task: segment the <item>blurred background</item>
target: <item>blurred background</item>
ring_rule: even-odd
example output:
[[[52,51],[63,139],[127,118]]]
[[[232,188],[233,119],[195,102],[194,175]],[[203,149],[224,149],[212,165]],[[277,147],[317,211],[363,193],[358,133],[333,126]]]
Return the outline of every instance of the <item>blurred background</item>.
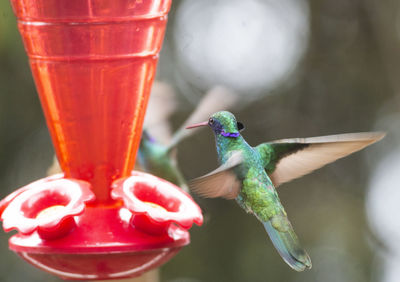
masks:
[[[224,85],[240,95],[240,103],[232,110],[246,126],[243,135],[252,146],[273,139],[314,136],[361,131],[380,130],[388,133],[384,140],[360,152],[338,161],[302,178],[283,185],[277,189],[282,202],[300,239],[313,259],[313,269],[300,273],[293,272],[279,257],[262,226],[255,218],[246,214],[233,201],[195,198],[203,210],[207,221],[203,227],[191,229],[192,243],[161,269],[161,281],[169,282],[226,281],[377,281],[394,282],[400,281],[400,151],[400,2],[393,0],[374,1],[370,0],[339,1],[321,0],[246,0],[174,0],[158,68],[157,79],[172,86],[178,99],[178,107],[171,117],[172,128],[177,128],[190,113],[206,91],[216,85]],[[11,7],[8,1],[0,1],[0,193],[1,199],[17,188],[44,176],[54,153]],[[186,178],[190,179],[204,174],[218,166],[211,130],[204,130],[179,145],[178,161]],[[0,281],[60,281],[54,277],[38,270],[24,262],[8,249],[9,234],[0,231]]]

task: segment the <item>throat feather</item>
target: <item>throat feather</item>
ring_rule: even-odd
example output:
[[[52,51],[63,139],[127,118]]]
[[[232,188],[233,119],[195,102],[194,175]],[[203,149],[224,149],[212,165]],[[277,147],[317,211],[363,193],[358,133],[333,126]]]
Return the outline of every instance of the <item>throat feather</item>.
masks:
[[[227,132],[226,133],[223,129],[220,133],[222,136],[226,137],[230,137],[235,138],[239,137],[240,133],[238,132],[231,133]]]

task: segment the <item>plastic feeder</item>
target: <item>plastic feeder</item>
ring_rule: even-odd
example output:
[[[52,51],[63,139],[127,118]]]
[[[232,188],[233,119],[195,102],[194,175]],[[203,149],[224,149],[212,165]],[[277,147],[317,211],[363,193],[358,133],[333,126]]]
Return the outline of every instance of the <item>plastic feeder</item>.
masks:
[[[5,231],[17,230],[17,234],[11,237],[9,243],[10,249],[35,266],[65,279],[111,279],[137,276],[167,261],[189,242],[188,230],[194,223],[202,225],[202,216],[199,208],[190,196],[171,183],[151,175],[132,171],[141,135],[142,124],[163,38],[171,0],[10,0],[18,20],[18,27],[23,40],[50,133],[63,174],[54,175],[34,182],[15,191],[0,202],[0,213]]]

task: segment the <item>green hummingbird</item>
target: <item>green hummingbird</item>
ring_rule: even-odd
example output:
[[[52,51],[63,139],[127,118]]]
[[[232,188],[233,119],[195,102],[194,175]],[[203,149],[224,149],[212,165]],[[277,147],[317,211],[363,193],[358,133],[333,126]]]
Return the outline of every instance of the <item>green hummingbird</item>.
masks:
[[[166,146],[159,142],[149,134],[147,130],[143,130],[140,146],[137,157],[137,161],[141,169],[145,171],[149,172],[174,184],[182,188],[184,191],[189,192],[189,190],[186,181],[181,172],[177,164],[175,151],[175,147]]]
[[[153,90],[146,116],[145,124],[138,152],[137,160],[141,169],[171,182],[181,187],[184,191],[189,192],[187,183],[177,163],[176,152],[176,148],[179,143],[190,136],[195,132],[185,131],[185,127],[197,120],[206,118],[215,111],[231,107],[235,104],[237,97],[232,91],[222,86],[218,86],[211,88],[201,100],[194,111],[173,135],[168,138],[165,137],[171,135],[168,128],[169,124],[166,124],[166,120],[171,113],[175,110],[176,105],[172,91],[159,83],[153,86],[157,89]]]
[[[250,146],[241,135],[240,131],[244,129],[244,125],[236,120],[235,116],[226,110],[212,114],[208,121],[192,125],[186,128],[193,128],[201,126],[210,126],[215,136],[216,146],[220,167],[206,175],[192,180],[189,184],[190,189],[199,195],[210,198],[221,197],[228,199],[234,199],[245,211],[254,215],[263,225],[276,249],[286,263],[296,271],[302,271],[312,266],[311,260],[307,252],[303,249],[282,205],[275,188],[284,183],[304,175],[327,164],[361,149],[383,138],[385,134],[380,132],[352,133],[318,137],[286,139],[263,143],[255,147]]]
[[[215,86],[208,91],[200,101],[195,109],[189,117],[175,133],[171,135],[170,125],[168,121],[169,116],[177,109],[176,96],[171,86],[163,82],[155,81],[153,85],[147,110],[144,123],[144,128],[136,160],[135,169],[145,171],[171,182],[182,188],[184,191],[189,192],[187,183],[177,163],[177,145],[183,140],[190,136],[195,132],[189,132],[184,128],[189,124],[197,120],[207,118],[212,112],[231,107],[236,103],[237,95],[232,91],[222,86]],[[57,159],[55,155],[52,164],[47,171],[48,175],[62,172]]]

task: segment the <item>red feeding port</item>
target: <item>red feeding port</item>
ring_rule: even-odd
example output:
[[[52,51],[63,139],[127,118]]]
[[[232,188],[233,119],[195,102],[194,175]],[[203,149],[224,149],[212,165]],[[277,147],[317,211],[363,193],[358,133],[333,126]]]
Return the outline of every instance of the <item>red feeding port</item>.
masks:
[[[59,162],[64,173],[36,181],[14,192],[0,202],[0,212],[5,232],[14,229],[19,232],[10,238],[9,244],[10,248],[35,266],[66,279],[109,279],[136,276],[167,261],[189,242],[188,229],[195,223],[199,225],[203,222],[201,212],[190,196],[171,183],[144,173],[131,173],[141,136],[142,124],[163,38],[171,0],[86,0],[11,0],[28,57],[46,120]]]
[[[70,179],[60,178],[58,179],[46,179],[46,181],[38,181],[22,188],[22,192],[14,199],[10,202],[1,216],[3,223],[3,227],[6,232],[16,228],[21,234],[26,235],[36,231],[41,239],[54,239],[65,235],[75,227],[75,222],[74,217],[83,213],[85,208],[85,203],[96,199],[93,193],[89,188],[90,184],[81,181]]]
[[[138,213],[128,208],[128,204],[117,200],[112,206],[94,205],[81,205],[90,202],[94,199],[94,195],[88,187],[88,183],[72,179],[65,179],[62,174],[40,180],[21,188],[22,192],[8,203],[2,215],[3,226],[6,231],[14,229],[20,232],[11,238],[9,244],[11,249],[16,252],[25,260],[42,269],[65,279],[109,279],[136,276],[164,263],[174,256],[181,248],[189,243],[189,234],[187,230],[194,222],[200,225],[202,221],[201,211],[188,195],[172,184],[153,176],[143,173],[134,172],[134,177],[146,178],[149,187],[169,187],[168,197],[176,199],[178,205],[189,214],[180,213],[186,223],[185,227],[178,226],[179,222],[164,227],[165,232],[154,233],[153,229],[159,228],[158,223],[172,222],[168,216],[155,217],[157,223],[153,225],[149,220],[144,227],[133,224],[131,219],[137,216],[154,216],[152,207],[146,209],[149,214]],[[117,191],[120,186],[117,184],[113,191]]]
[[[180,189],[176,187],[172,187],[169,182],[161,180],[157,181],[157,185],[154,185],[157,178],[150,175],[138,172],[133,172],[131,177],[118,180],[113,185],[112,197],[115,199],[121,199],[126,207],[132,214],[130,223],[138,229],[151,234],[160,235],[167,233],[172,224],[178,225],[184,229],[190,229],[194,223],[201,225],[203,221],[200,208],[192,201],[190,197]]]

